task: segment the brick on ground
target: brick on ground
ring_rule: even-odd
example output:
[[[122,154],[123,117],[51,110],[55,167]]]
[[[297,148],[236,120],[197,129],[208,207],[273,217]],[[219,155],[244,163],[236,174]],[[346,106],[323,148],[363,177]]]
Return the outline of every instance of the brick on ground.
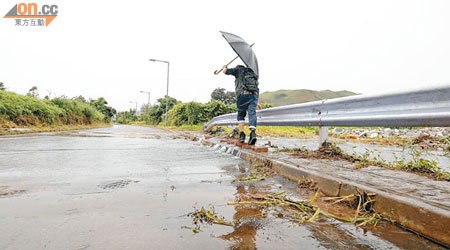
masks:
[[[268,147],[260,147],[254,146],[252,149],[253,151],[258,152],[268,152]]]

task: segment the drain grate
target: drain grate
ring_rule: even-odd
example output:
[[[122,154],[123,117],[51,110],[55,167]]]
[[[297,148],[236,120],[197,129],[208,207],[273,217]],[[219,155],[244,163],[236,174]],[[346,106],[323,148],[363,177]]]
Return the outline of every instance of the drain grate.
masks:
[[[100,188],[105,189],[113,189],[122,188],[126,186],[130,183],[131,183],[131,180],[121,180],[117,181],[109,182],[102,184],[98,185]]]

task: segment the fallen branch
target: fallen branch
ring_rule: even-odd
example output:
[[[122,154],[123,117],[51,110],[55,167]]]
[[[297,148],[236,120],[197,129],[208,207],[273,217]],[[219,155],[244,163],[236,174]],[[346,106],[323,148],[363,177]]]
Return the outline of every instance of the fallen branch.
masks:
[[[287,217],[299,223],[315,221],[319,215],[345,222],[354,223],[361,223],[357,226],[363,226],[368,224],[372,224],[376,225],[381,217],[380,215],[376,214],[370,217],[362,216],[358,217],[362,210],[368,204],[375,200],[369,200],[363,203],[362,202],[362,196],[355,196],[354,194],[343,197],[329,197],[328,200],[336,200],[335,203],[352,198],[359,197],[359,201],[358,206],[353,217],[340,217],[320,210],[320,208],[311,205],[318,196],[318,192],[316,192],[312,199],[308,201],[294,201],[289,199],[285,196],[280,196],[287,192],[285,191],[277,193],[260,196],[251,195],[251,197],[255,199],[254,201],[230,202],[227,205],[255,205],[269,207],[277,206],[282,207],[290,207],[301,213],[294,213],[287,215],[278,211],[278,214],[282,217]],[[367,194],[371,196],[375,194]]]

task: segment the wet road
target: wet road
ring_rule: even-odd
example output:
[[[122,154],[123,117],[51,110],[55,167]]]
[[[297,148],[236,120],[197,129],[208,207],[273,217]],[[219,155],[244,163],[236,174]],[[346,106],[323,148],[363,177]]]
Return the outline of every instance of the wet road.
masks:
[[[110,128],[49,134],[0,137],[0,249],[235,249],[440,249],[437,245],[390,225],[385,224],[375,229],[358,227],[326,218],[319,218],[316,222],[293,227],[289,220],[277,217],[272,212],[254,208],[227,206],[227,203],[247,194],[286,191],[295,199],[304,200],[311,198],[312,193],[281,177],[276,176],[260,182],[246,183],[230,183],[235,178],[248,170],[248,163],[232,155],[185,140],[172,133],[164,132],[158,129],[127,126],[115,126]],[[194,207],[208,207],[211,203],[226,220],[235,222],[235,227],[216,225],[201,225],[201,232],[196,234],[183,227],[192,227],[192,219],[186,215],[194,211]],[[340,213],[350,212],[345,208],[328,207]],[[326,209],[329,204],[318,202],[321,208]]]

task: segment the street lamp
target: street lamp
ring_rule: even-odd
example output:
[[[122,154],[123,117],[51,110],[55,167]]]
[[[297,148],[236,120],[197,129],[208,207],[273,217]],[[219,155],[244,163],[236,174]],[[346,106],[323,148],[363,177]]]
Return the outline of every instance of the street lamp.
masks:
[[[160,60],[154,59],[149,59],[149,61],[154,62],[159,62],[166,63],[167,65],[167,87],[166,98],[166,102],[165,119],[165,126],[167,126],[168,107],[168,100],[169,94],[168,96],[169,84],[169,69],[170,63],[167,61]]]
[[[147,117],[147,124],[150,124],[150,120],[149,116],[150,110],[150,92],[142,91],[140,91],[140,93],[144,93],[148,94],[148,104],[146,109]]]
[[[135,103],[136,107],[135,112],[135,121],[136,123],[137,111],[137,103],[138,105],[137,101],[130,101],[130,103]]]
[[[140,93],[144,93],[148,94],[148,107],[150,107],[150,92],[142,91],[140,91]]]

